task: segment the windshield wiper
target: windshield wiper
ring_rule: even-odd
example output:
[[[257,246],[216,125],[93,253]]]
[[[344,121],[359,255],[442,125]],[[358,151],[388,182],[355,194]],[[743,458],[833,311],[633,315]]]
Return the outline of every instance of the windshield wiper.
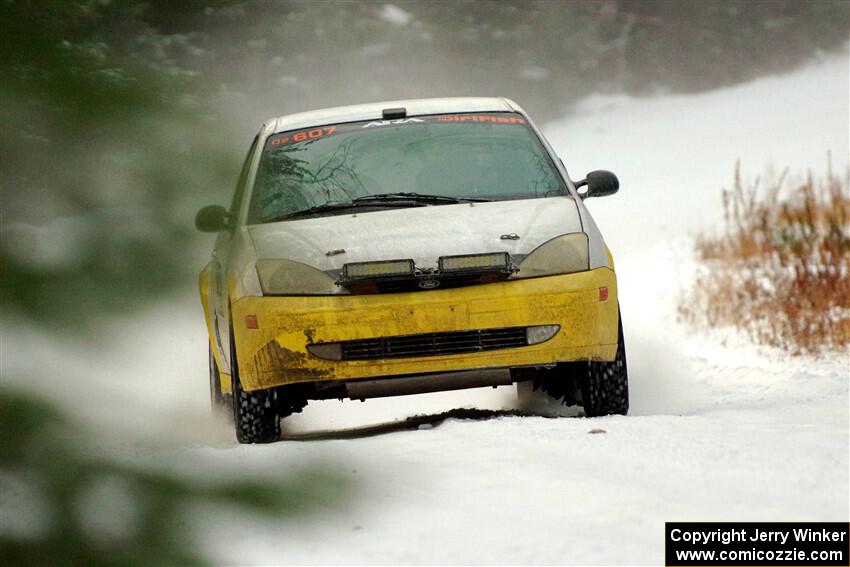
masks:
[[[388,193],[369,195],[360,197],[353,199],[353,202],[382,201],[395,201],[399,200],[406,201],[412,201],[426,203],[441,203],[448,204],[468,202],[486,202],[490,199],[470,198],[459,198],[448,196],[426,194],[422,194],[414,192],[397,192],[395,193]]]
[[[264,223],[275,222],[297,218],[306,217],[321,213],[368,207],[387,206],[387,207],[410,206],[399,202],[375,202],[369,201],[357,202],[358,198],[351,202],[339,203],[327,203],[302,210],[289,213],[263,220]],[[412,206],[425,206],[421,202]]]
[[[489,201],[489,199],[468,198],[459,198],[448,196],[422,194],[413,192],[397,192],[362,196],[354,199],[350,202],[339,202],[327,203],[263,220],[263,222],[275,222],[310,216],[318,214],[362,207],[414,207],[425,206],[429,204],[452,204],[468,202],[482,202]]]

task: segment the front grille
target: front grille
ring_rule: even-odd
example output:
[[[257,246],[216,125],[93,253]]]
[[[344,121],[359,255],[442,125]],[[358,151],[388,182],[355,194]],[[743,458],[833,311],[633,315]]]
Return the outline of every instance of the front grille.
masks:
[[[490,272],[474,273],[448,274],[432,274],[415,276],[374,279],[356,280],[342,284],[350,294],[401,293],[444,289],[475,285],[479,285],[507,280],[510,275],[510,272]],[[438,282],[435,287],[422,287],[418,284],[424,281]]]
[[[367,360],[444,355],[469,353],[527,346],[526,327],[514,327],[510,328],[502,328],[434,333],[364,339],[341,342],[341,350],[342,360]]]

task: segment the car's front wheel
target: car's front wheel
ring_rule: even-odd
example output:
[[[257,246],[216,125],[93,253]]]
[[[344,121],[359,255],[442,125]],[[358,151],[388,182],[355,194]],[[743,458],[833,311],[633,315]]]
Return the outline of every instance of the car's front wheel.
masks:
[[[621,319],[618,326],[618,346],[615,360],[611,362],[590,362],[586,375],[582,376],[581,385],[582,401],[585,413],[589,417],[616,414],[624,415],[628,412],[629,402],[628,376],[622,324]]]
[[[231,332],[230,350],[233,403],[233,413],[237,442],[245,444],[273,442],[280,437],[280,418],[278,414],[276,394],[274,389],[247,391],[243,389],[239,378],[238,361],[236,355],[235,340]]]

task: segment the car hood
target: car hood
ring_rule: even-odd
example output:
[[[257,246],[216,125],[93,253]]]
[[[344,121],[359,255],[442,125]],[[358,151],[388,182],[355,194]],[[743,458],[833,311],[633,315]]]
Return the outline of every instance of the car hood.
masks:
[[[288,259],[304,263],[324,271],[340,270],[345,263],[411,258],[419,268],[436,267],[439,256],[495,252],[509,252],[516,263],[542,243],[558,235],[583,231],[575,201],[571,197],[559,196],[546,198],[405,208],[269,223],[249,226],[247,230],[253,242],[257,259]]]

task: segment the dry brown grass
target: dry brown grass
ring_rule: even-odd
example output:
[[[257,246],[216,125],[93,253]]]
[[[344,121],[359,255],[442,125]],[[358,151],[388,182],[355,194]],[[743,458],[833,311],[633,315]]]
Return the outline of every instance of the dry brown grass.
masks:
[[[760,179],[745,184],[741,179],[740,168],[736,163],[733,187],[722,192],[725,222],[720,235],[701,235],[696,241],[696,253],[700,264],[694,286],[682,299],[678,310],[683,319],[701,328],[733,326],[742,330],[755,341],[799,354],[845,349],[850,345],[850,170],[841,178],[829,170],[825,177],[815,180],[810,173],[803,182],[790,183],[786,171],[774,182],[762,187]]]

